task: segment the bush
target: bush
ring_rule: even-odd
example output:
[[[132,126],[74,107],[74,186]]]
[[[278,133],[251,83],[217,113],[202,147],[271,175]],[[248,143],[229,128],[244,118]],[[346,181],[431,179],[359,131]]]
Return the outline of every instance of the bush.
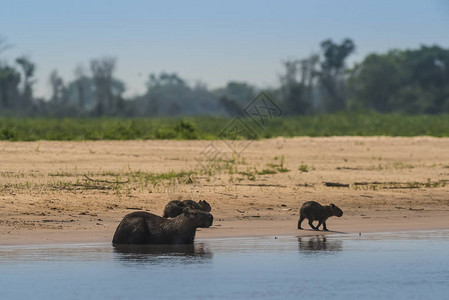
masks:
[[[17,132],[13,129],[8,128],[6,127],[2,127],[0,130],[0,140],[14,140],[17,136]]]

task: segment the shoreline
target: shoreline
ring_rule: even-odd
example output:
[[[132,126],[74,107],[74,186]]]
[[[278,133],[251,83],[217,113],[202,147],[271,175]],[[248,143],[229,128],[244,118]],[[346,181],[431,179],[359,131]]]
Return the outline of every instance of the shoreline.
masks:
[[[393,219],[387,222],[379,223],[376,221],[362,222],[357,218],[328,220],[329,231],[313,230],[304,226],[302,230],[294,228],[286,228],[287,225],[295,225],[297,219],[285,220],[249,220],[233,222],[231,221],[221,222],[220,226],[213,225],[209,228],[202,228],[197,230],[196,240],[221,239],[264,237],[304,237],[322,235],[347,234],[388,233],[428,231],[449,230],[449,226],[448,222],[449,216],[449,212],[436,217],[418,216],[420,222],[403,221],[397,219]],[[66,232],[56,231],[41,231],[36,231],[20,232],[6,236],[3,236],[0,242],[0,247],[7,246],[21,246],[75,244],[102,243],[111,243],[112,237],[114,232],[106,231],[95,231],[91,232],[81,231]]]

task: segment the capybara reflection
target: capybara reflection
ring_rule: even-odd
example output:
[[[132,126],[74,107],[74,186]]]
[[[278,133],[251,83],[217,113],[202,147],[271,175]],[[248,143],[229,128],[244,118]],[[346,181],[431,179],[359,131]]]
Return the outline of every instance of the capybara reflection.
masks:
[[[114,235],[112,243],[115,244],[192,244],[194,240],[197,227],[206,228],[211,226],[213,222],[213,217],[210,213],[198,210],[191,210],[184,208],[182,214],[172,219],[168,219],[146,212],[134,212],[125,216],[118,226]]]
[[[205,211],[205,212],[209,212],[211,211],[211,207],[209,203],[208,202],[204,200],[200,200],[199,202],[196,202],[192,200],[185,200],[181,201],[177,200],[174,200],[169,202],[166,206],[164,210],[163,217],[166,218],[172,218],[177,216],[183,213],[183,209],[186,208]]]
[[[308,225],[315,230],[319,230],[319,226],[323,225],[323,230],[328,231],[326,225],[326,221],[329,217],[334,216],[340,217],[343,215],[343,211],[340,208],[333,204],[328,205],[324,206],[314,201],[308,201],[303,204],[299,212],[300,216],[298,223],[298,229],[302,229],[301,224],[303,220],[307,218],[309,220]],[[316,220],[319,221],[318,225],[315,227],[312,222]]]

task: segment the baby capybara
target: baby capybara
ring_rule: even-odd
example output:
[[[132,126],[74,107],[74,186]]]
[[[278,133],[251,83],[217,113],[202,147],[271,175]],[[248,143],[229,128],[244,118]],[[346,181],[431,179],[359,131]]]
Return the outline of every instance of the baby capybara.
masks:
[[[173,200],[173,201],[168,202],[164,210],[163,217],[166,218],[172,218],[182,214],[184,208],[186,208],[205,211],[205,212],[209,212],[211,211],[211,207],[209,203],[208,202],[204,200],[200,200],[199,202],[196,202],[192,200],[185,200],[181,201],[177,200]]]
[[[298,229],[302,229],[301,226],[302,221],[307,218],[309,220],[308,225],[315,230],[319,230],[319,228],[323,223],[323,230],[328,231],[326,225],[326,221],[329,217],[334,216],[340,217],[343,215],[343,211],[340,208],[333,204],[328,205],[324,206],[314,201],[308,201],[303,204],[299,212],[300,216],[298,223]],[[316,227],[312,224],[314,220],[320,221]]]
[[[194,240],[197,227],[206,228],[211,226],[213,222],[213,217],[210,213],[198,210],[191,210],[184,208],[182,214],[172,219],[168,219],[146,212],[141,211],[127,214],[118,226],[114,235],[112,243],[115,244],[192,244]]]

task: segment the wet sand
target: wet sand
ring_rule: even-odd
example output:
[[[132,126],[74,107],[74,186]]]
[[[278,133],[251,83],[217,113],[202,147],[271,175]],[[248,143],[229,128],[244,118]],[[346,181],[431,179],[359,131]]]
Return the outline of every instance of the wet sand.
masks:
[[[424,137],[406,138],[374,137],[345,137],[307,138],[280,138],[230,144],[220,141],[100,141],[92,142],[0,142],[0,245],[15,244],[100,242],[110,241],[117,225],[125,214],[139,209],[161,215],[167,201],[178,199],[206,200],[211,204],[215,222],[211,228],[198,230],[197,238],[256,236],[313,235],[318,233],[308,229],[307,221],[303,223],[304,230],[297,230],[298,211],[302,203],[311,200],[324,204],[335,203],[345,212],[342,218],[331,217],[326,224],[331,231],[347,233],[442,229],[449,229],[449,139]]]

